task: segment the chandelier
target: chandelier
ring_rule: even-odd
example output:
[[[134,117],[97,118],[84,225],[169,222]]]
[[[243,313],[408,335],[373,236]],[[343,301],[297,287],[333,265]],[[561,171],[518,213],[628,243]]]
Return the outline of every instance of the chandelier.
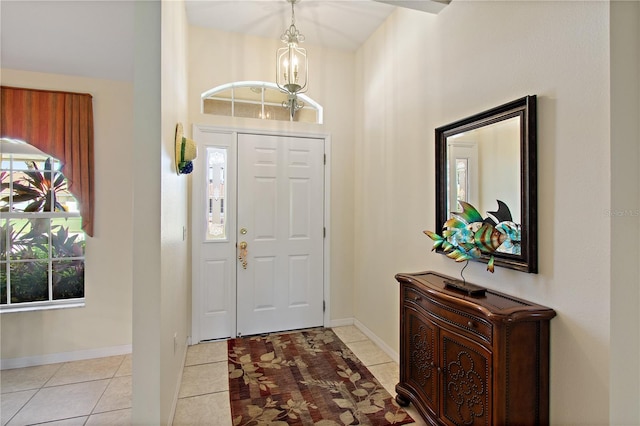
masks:
[[[296,111],[303,107],[304,103],[298,99],[297,94],[306,92],[308,76],[308,61],[306,49],[299,47],[299,43],[303,42],[305,38],[298,30],[295,26],[295,16],[294,5],[301,0],[286,0],[291,6],[291,24],[287,30],[281,35],[281,41],[287,45],[277,50],[277,58],[276,83],[280,90],[288,95],[287,101],[283,101],[282,106],[290,111],[291,118],[293,118]]]

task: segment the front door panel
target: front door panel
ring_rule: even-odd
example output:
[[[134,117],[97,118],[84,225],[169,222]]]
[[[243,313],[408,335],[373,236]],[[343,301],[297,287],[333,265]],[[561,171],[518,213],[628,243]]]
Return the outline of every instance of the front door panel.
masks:
[[[246,335],[323,325],[323,281],[324,139],[262,135],[240,134],[238,138],[238,211],[237,234],[238,247],[237,276],[237,335]]]

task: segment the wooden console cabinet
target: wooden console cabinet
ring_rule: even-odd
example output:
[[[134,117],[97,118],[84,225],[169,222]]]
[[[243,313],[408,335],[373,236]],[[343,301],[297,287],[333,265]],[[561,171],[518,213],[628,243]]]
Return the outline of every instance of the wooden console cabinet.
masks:
[[[549,322],[555,315],[555,310],[487,289],[484,294],[471,296],[461,291],[445,286],[445,281],[454,279],[432,272],[413,274],[397,274],[396,278],[400,285],[400,381],[396,387],[396,401],[405,406],[411,402],[430,425],[543,425],[549,423]]]

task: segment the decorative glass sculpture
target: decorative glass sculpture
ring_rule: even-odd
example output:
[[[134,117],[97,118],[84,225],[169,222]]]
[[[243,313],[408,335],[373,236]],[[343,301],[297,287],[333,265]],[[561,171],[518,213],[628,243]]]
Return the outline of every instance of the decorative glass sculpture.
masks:
[[[423,232],[434,241],[433,250],[441,247],[448,257],[460,262],[479,258],[484,254],[490,255],[487,267],[487,271],[494,272],[494,253],[498,252],[519,255],[521,251],[521,226],[512,221],[510,210],[504,202],[498,200],[498,210],[494,212],[488,212],[487,218],[483,218],[474,206],[463,201],[458,201],[464,211],[452,213],[452,217],[444,223],[441,235],[428,231]]]

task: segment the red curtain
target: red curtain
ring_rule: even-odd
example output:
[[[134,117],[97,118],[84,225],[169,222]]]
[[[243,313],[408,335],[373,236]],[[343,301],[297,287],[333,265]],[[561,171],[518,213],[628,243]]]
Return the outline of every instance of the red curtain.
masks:
[[[92,96],[88,94],[28,89],[2,86],[0,106],[0,136],[9,138],[23,140],[61,161],[63,165],[62,171],[69,183],[69,190],[79,203],[83,229],[87,235],[93,236],[94,212],[94,175],[93,171],[94,155],[93,145],[94,141],[92,101]]]

